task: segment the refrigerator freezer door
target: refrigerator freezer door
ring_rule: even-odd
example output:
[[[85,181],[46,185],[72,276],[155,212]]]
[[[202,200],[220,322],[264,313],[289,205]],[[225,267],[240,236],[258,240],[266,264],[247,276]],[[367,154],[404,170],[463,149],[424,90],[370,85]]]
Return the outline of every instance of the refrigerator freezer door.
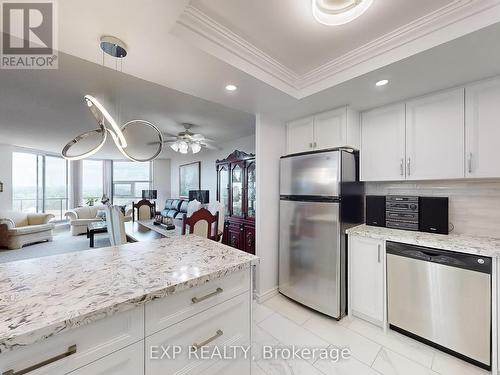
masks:
[[[294,196],[322,196],[335,197],[340,195],[340,151],[326,152],[302,155],[290,157],[282,158],[280,168],[280,195]]]
[[[305,305],[336,318],[340,318],[344,313],[344,297],[341,293],[344,285],[340,283],[344,276],[344,270],[341,270],[341,257],[339,211],[340,203],[313,202],[280,200],[280,240],[279,263],[279,289],[281,293]]]

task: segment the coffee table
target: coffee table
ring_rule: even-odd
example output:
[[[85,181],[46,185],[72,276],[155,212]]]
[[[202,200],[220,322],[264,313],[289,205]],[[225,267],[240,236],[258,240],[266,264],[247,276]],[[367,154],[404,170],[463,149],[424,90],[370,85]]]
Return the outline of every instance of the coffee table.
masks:
[[[90,248],[94,248],[94,243],[95,233],[102,233],[107,232],[107,225],[106,221],[99,221],[97,222],[89,223],[87,227],[87,238],[89,238],[90,242]]]

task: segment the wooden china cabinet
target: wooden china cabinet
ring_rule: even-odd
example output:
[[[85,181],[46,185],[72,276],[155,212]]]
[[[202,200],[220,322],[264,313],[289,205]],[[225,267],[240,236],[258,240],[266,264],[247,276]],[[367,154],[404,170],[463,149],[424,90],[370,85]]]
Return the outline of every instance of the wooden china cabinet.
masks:
[[[217,179],[217,199],[224,204],[225,208],[223,243],[255,255],[255,240],[256,172],[255,155],[236,150],[225,159],[216,161]]]

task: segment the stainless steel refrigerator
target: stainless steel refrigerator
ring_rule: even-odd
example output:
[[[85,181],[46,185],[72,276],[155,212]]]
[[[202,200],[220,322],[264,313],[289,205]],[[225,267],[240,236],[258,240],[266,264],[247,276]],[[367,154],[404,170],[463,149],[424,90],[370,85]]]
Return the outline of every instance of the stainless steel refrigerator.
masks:
[[[306,153],[282,157],[280,161],[280,231],[279,254],[279,291],[286,296],[314,309],[340,320],[346,313],[346,282],[347,260],[345,229],[363,221],[363,184],[359,182],[358,165],[358,154],[352,150],[336,149],[330,151]]]

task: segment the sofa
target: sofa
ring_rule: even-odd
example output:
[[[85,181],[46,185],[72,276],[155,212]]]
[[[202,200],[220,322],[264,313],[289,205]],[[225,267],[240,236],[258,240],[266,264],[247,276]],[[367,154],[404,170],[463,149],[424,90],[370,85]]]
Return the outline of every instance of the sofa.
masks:
[[[0,247],[5,247],[12,250],[21,248],[25,245],[45,241],[52,241],[53,235],[54,224],[49,222],[55,215],[43,213],[28,213],[12,211],[4,211],[0,213]]]
[[[80,207],[70,210],[65,213],[65,217],[69,219],[70,223],[71,233],[74,236],[87,233],[88,224],[105,220],[105,216],[97,216],[102,212],[106,212],[106,206],[102,205],[96,206],[86,206]],[[132,209],[129,209],[125,215],[125,222],[132,220]]]
[[[187,213],[188,205],[188,200],[180,199],[167,199],[164,208],[160,213],[163,217],[168,217],[174,219],[180,219]]]

